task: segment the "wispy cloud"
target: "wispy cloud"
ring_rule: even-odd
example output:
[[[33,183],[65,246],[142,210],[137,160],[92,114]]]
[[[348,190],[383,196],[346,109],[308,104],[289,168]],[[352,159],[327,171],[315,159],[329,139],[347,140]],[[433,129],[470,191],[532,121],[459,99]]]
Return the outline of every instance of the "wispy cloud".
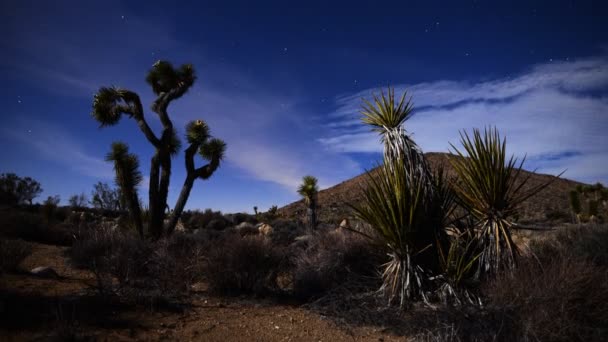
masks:
[[[93,156],[82,148],[81,142],[60,126],[44,121],[30,118],[18,120],[5,126],[1,129],[2,135],[18,143],[30,147],[40,157],[50,162],[59,163],[85,176],[106,180],[112,179],[114,174],[111,165],[102,159]]]
[[[543,172],[556,173],[568,168],[565,176],[585,181],[608,181],[608,137],[605,133],[608,128],[608,99],[605,94],[608,83],[608,56],[599,56],[590,58],[539,65],[515,77],[478,82],[442,81],[397,86],[397,94],[406,89],[413,98],[417,110],[413,118],[406,123],[406,129],[414,134],[414,139],[427,151],[447,151],[450,143],[458,143],[460,130],[495,125],[507,136],[510,152],[520,156],[527,155],[531,166],[536,167]],[[331,113],[330,134],[318,140],[331,150],[343,152],[378,152],[382,149],[377,137],[360,124],[358,113],[362,97],[368,98],[375,89],[369,89],[358,93],[339,97],[336,101],[337,109]]]

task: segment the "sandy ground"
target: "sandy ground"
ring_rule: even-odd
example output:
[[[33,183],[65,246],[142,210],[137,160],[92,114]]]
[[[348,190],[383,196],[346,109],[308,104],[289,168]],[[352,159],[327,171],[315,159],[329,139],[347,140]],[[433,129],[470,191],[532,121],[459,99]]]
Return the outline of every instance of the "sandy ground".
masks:
[[[78,340],[115,341],[139,340],[146,341],[295,341],[404,341],[405,337],[392,335],[379,327],[351,327],[339,326],[327,318],[293,304],[281,304],[267,300],[242,298],[223,298],[210,296],[203,290],[194,294],[191,307],[176,310],[156,308],[152,310],[144,305],[124,307],[118,304],[105,303],[91,293],[95,278],[90,272],[74,269],[67,264],[64,253],[67,248],[33,243],[34,251],[20,266],[24,271],[39,266],[50,266],[58,272],[60,279],[43,279],[25,273],[3,275],[0,279],[0,341],[63,340],[76,336]]]

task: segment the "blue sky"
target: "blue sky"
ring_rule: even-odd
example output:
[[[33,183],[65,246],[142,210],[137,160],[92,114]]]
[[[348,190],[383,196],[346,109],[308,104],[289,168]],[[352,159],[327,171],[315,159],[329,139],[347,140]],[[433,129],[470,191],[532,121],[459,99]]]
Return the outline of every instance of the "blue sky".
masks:
[[[64,199],[75,193],[89,193],[96,181],[112,182],[112,166],[103,160],[113,140],[124,140],[140,157],[144,175],[153,151],[134,123],[125,117],[118,126],[100,129],[90,115],[93,94],[100,86],[115,85],[138,91],[147,109],[154,96],[144,80],[147,71],[158,59],[194,64],[199,79],[192,89],[169,108],[175,125],[181,128],[191,119],[207,120],[213,134],[228,143],[227,159],[210,180],[196,182],[187,207],[250,212],[255,204],[262,210],[274,204],[282,206],[298,198],[295,190],[302,175],[315,174],[324,188],[361,173],[381,159],[379,139],[360,123],[358,111],[361,100],[388,83],[411,94],[417,113],[405,126],[425,151],[447,151],[450,142],[457,143],[459,130],[495,124],[507,138],[510,151],[520,157],[527,154],[526,168],[554,174],[566,170],[565,177],[587,182],[608,182],[608,6],[598,1],[452,1],[339,2],[335,1],[271,2],[199,1],[166,3],[150,1],[4,1],[0,6],[0,49],[1,105],[0,172],[12,172],[40,180],[45,191],[43,197],[58,194]],[[172,206],[184,180],[183,155],[175,157],[169,200]],[[155,114],[148,110],[146,118],[155,130],[161,128]],[[144,200],[147,192],[145,180],[141,190]]]

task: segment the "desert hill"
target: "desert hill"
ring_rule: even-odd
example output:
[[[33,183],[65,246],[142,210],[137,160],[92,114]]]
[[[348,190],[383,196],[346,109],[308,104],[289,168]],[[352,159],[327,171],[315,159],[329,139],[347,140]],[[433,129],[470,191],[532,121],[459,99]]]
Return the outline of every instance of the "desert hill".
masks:
[[[563,178],[554,180],[548,187],[529,199],[522,205],[520,220],[526,222],[543,222],[549,220],[547,216],[567,221],[570,212],[568,196],[568,192],[581,183]],[[318,196],[318,216],[320,222],[325,223],[337,224],[344,218],[353,216],[347,203],[355,203],[359,200],[362,186],[366,184],[366,174],[364,173],[329,188],[319,191]],[[434,170],[442,166],[449,176],[456,176],[449,162],[447,153],[425,153],[426,158]],[[306,208],[304,202],[300,200],[280,208],[279,213],[286,217],[303,217]],[[531,187],[546,182],[555,177],[550,175],[540,174],[524,171],[523,175],[533,174],[525,187]],[[375,173],[375,169],[370,172]]]

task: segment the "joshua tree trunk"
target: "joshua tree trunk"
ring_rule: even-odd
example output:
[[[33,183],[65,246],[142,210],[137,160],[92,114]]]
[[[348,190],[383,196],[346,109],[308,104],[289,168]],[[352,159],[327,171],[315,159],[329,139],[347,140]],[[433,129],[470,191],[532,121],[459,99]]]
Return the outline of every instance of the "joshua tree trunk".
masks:
[[[188,175],[185,181],[174,209],[171,216],[166,230],[169,236],[174,230],[182,213],[196,178],[192,175]]]
[[[316,202],[313,198],[310,202],[309,206],[307,209],[307,218],[310,232],[312,233],[316,228],[317,223],[316,220]]]

